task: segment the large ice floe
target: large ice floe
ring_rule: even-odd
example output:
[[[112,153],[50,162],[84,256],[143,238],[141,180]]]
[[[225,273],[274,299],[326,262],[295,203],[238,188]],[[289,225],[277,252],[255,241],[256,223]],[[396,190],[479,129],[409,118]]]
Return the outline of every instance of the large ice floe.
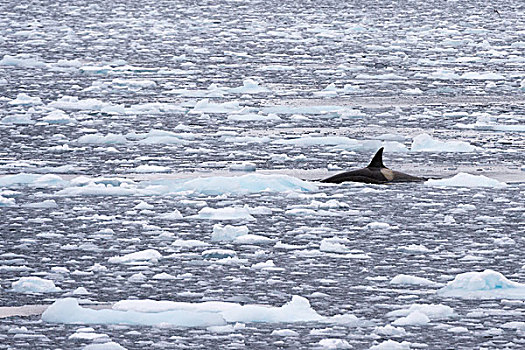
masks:
[[[74,298],[59,299],[49,306],[42,316],[42,320],[46,322],[73,324],[117,324],[140,325],[167,325],[183,327],[199,327],[220,326],[238,322],[248,323],[253,322],[287,323],[300,322],[322,322],[352,325],[358,325],[360,320],[353,315],[349,314],[327,317],[320,315],[311,307],[309,302],[305,297],[293,296],[291,301],[280,307],[275,307],[264,305],[244,305],[228,302],[211,301],[198,303],[146,300],[125,300],[117,302],[111,309],[95,310],[80,306],[78,300]]]
[[[495,179],[489,178],[483,175],[474,175],[462,172],[450,178],[440,179],[431,179],[425,182],[425,185],[429,186],[446,187],[476,187],[499,188],[504,188],[508,185]]]
[[[411,148],[412,151],[427,152],[472,152],[477,150],[477,147],[473,146],[466,142],[462,141],[443,141],[434,139],[430,135],[426,134],[421,134],[414,137]]]
[[[503,274],[489,269],[482,272],[468,272],[457,275],[454,280],[449,282],[446,286],[438,290],[437,294],[443,297],[453,297],[467,299],[512,299],[525,300],[525,284],[508,280]]]
[[[79,180],[73,179],[69,185],[56,193],[62,196],[72,196],[91,195],[102,196],[106,195],[113,196],[144,195],[165,195],[179,193],[189,194],[194,193],[200,193],[208,195],[235,194],[239,195],[262,192],[314,191],[318,189],[315,184],[285,175],[274,175],[248,174],[240,176],[224,176],[202,177],[187,179],[166,179],[136,182],[128,179],[110,178],[91,178],[83,177]],[[0,185],[4,179],[0,177]]]

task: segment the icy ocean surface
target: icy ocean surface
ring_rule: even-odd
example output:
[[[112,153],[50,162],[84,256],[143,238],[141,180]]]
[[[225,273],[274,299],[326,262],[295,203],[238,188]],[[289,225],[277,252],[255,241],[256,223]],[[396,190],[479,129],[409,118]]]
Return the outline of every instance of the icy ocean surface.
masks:
[[[422,349],[525,348],[525,4],[522,0],[484,1],[157,1],[49,1],[3,0],[0,7],[0,349],[240,349]],[[314,181],[345,170],[366,166],[377,148],[385,146],[384,163],[392,169],[430,178],[427,182],[385,185],[327,184]]]

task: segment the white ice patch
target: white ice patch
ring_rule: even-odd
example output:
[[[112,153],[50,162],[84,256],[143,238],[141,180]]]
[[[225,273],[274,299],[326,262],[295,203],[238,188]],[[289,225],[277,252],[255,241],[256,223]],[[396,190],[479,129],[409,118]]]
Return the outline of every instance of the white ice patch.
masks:
[[[247,175],[228,177],[221,176],[169,181],[160,181],[152,182],[152,185],[161,185],[154,190],[159,194],[166,193],[164,194],[190,191],[210,195],[233,194],[244,194],[262,192],[276,192],[299,191],[309,192],[310,191],[316,191],[318,187],[314,184],[286,175],[275,175],[247,174]]]
[[[413,304],[408,308],[392,311],[387,314],[387,317],[392,317],[407,316],[415,312],[421,313],[425,315],[430,319],[435,320],[450,318],[455,316],[454,310],[450,307],[446,305],[438,304]]]
[[[438,290],[437,294],[443,297],[454,297],[466,299],[512,299],[525,300],[525,284],[515,282],[508,280],[505,276],[498,272],[489,269],[482,272],[468,272],[457,275],[454,280],[449,282],[446,286]]]
[[[213,232],[211,236],[211,241],[233,241],[237,238],[244,235],[248,234],[249,230],[247,226],[238,226],[226,225],[224,226],[220,224],[215,224],[213,227]]]
[[[330,322],[330,318],[319,315],[310,305],[308,300],[299,296],[293,296],[291,301],[280,307],[274,307],[263,305],[243,305],[227,302],[213,302],[193,303],[147,300],[126,300],[117,302],[112,309],[96,310],[81,307],[76,299],[68,298],[55,301],[42,315],[42,320],[46,322],[73,324],[118,324],[141,325],[168,325],[184,327],[198,327],[221,326],[233,323],[263,322],[276,323],[281,323],[325,321]]]
[[[353,348],[348,341],[344,340],[345,339],[331,338],[325,338],[320,340],[318,344],[320,349],[349,349]]]
[[[407,334],[404,328],[400,327],[395,327],[391,325],[387,325],[385,326],[378,326],[375,328],[373,333],[384,336],[394,337],[397,336],[404,336]]]
[[[476,122],[472,124],[457,123],[456,126],[461,129],[489,130],[497,131],[510,132],[525,132],[525,126],[523,123],[511,124],[502,124],[498,122],[497,117],[486,113],[475,113],[476,117]]]
[[[68,115],[63,111],[58,109],[50,112],[45,116],[41,118],[41,120],[49,124],[64,124],[75,123],[78,121]]]
[[[27,106],[40,105],[42,104],[42,100],[38,97],[32,97],[24,93],[19,93],[15,99],[8,102],[9,105],[18,106]]]
[[[238,101],[231,101],[222,103],[218,103],[210,102],[209,99],[204,99],[197,102],[193,108],[189,113],[199,114],[204,113],[212,113],[223,114],[232,112],[240,110],[241,108]]]
[[[0,66],[11,66],[25,68],[43,68],[48,67],[46,63],[41,61],[38,57],[33,56],[29,54],[22,54],[24,53],[13,56],[9,55],[4,55],[0,62]]]
[[[392,324],[396,326],[421,326],[430,323],[430,318],[425,314],[419,311],[414,311],[404,317],[402,317],[394,321]]]
[[[123,135],[111,133],[104,135],[97,133],[96,134],[82,135],[77,141],[78,143],[87,144],[123,144],[127,142],[127,138]]]
[[[173,210],[173,211],[166,213],[160,214],[158,217],[165,220],[178,220],[183,219],[183,217],[181,213],[176,209]]]
[[[350,250],[345,244],[350,243],[350,240],[346,238],[332,237],[330,238],[326,238],[321,241],[319,250],[324,252],[341,253],[346,253],[350,252]]]
[[[34,119],[33,121],[30,114],[11,114],[13,115],[8,115],[1,119],[1,123],[4,124],[24,125],[28,125],[35,124],[35,123]]]
[[[34,174],[19,173],[19,174],[0,176],[0,187],[10,187],[22,185],[27,185],[38,188],[44,188],[61,187],[65,186],[69,183],[64,180],[60,176],[51,174],[42,175]]]
[[[5,197],[0,194],[0,207],[14,206],[15,204],[16,203],[14,198],[7,198]]]
[[[185,240],[177,239],[171,244],[174,246],[184,248],[204,247],[206,247],[210,245],[211,244],[198,240]]]
[[[235,194],[241,195],[260,192],[316,191],[318,187],[315,184],[285,175],[276,175],[246,174],[248,175],[227,177],[223,176],[207,177],[190,179],[160,180],[137,182],[130,180],[113,178],[107,181],[102,178],[94,178],[80,177],[71,181],[69,186],[56,193],[61,196],[101,195],[112,196],[128,196],[167,195],[181,193],[200,193],[208,195]],[[0,187],[5,183],[25,182],[34,183],[34,175],[26,179],[24,175],[17,176],[9,175],[0,178]]]
[[[508,185],[495,179],[492,179],[482,175],[474,175],[466,173],[459,173],[451,178],[445,179],[440,179],[436,180],[432,179],[426,181],[425,185],[429,186],[448,187],[477,187],[500,188],[504,188]]]
[[[273,143],[287,145],[293,145],[301,147],[324,146],[335,146],[339,149],[361,151],[376,150],[382,146],[390,152],[407,152],[408,150],[403,144],[396,141],[365,140],[357,140],[342,136],[331,136],[319,137],[305,136],[300,138],[290,139],[284,139],[274,140]]]
[[[432,281],[425,278],[414,276],[402,274],[397,274],[390,282],[391,284],[406,285],[430,286],[433,287],[438,286],[442,286],[442,284],[435,282]]]
[[[201,209],[197,215],[189,216],[186,218],[192,219],[215,220],[241,220],[254,221],[256,220],[249,212],[246,208],[240,207],[214,208],[206,207]]]
[[[12,291],[22,293],[50,293],[59,292],[63,290],[56,286],[52,280],[48,280],[37,277],[21,277],[18,281],[12,282]]]
[[[81,100],[75,96],[64,96],[56,101],[50,102],[47,106],[62,110],[70,110],[75,111],[82,110],[95,111],[119,113],[123,114],[125,110],[123,105],[116,105],[96,99],[92,98]]]
[[[370,347],[370,350],[408,350],[412,347],[410,347],[411,343],[406,341],[400,342],[398,342],[394,340],[386,340],[379,344]]]
[[[270,121],[277,121],[282,119],[275,114],[268,114],[266,115],[262,113],[254,114],[256,113],[248,113],[244,114],[239,112],[240,113],[230,114],[228,115],[227,119],[233,121],[259,121],[263,122]]]
[[[58,207],[56,201],[51,199],[52,200],[45,200],[41,202],[25,204],[24,207],[31,208],[54,208]]]
[[[113,263],[125,263],[146,262],[157,262],[162,256],[157,250],[151,249],[141,251],[132,253],[121,256],[112,257],[108,259],[108,262]]]
[[[171,168],[164,166],[153,165],[149,165],[145,164],[147,165],[141,165],[131,169],[127,172],[136,173],[169,173],[172,171]]]
[[[259,85],[259,83],[252,79],[245,79],[242,86],[234,88],[229,88],[225,90],[230,93],[247,94],[254,94],[267,93],[272,91],[267,88]]]
[[[229,166],[229,170],[232,171],[236,171],[251,172],[256,171],[256,164],[252,162],[239,162],[241,163],[236,163]]]
[[[466,142],[460,141],[442,141],[434,139],[428,134],[421,134],[415,137],[414,137],[411,148],[411,151],[418,152],[473,152],[477,150],[477,147],[473,146]]]

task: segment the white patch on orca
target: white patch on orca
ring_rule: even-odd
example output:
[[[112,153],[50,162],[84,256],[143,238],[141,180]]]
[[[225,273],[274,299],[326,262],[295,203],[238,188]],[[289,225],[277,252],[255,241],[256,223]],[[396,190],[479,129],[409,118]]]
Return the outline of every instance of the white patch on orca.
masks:
[[[385,178],[389,181],[392,181],[394,178],[394,172],[391,170],[387,168],[381,168],[380,171]]]

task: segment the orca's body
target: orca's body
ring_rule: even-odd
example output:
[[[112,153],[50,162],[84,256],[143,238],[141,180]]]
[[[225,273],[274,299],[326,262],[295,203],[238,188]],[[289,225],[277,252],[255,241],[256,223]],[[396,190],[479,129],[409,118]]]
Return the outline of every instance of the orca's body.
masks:
[[[377,152],[368,166],[365,168],[360,169],[337,174],[331,177],[321,180],[321,182],[328,183],[337,183],[337,184],[348,181],[375,184],[379,184],[395,182],[417,182],[426,181],[426,178],[418,177],[392,170],[384,166],[382,161],[383,147],[381,147]]]

